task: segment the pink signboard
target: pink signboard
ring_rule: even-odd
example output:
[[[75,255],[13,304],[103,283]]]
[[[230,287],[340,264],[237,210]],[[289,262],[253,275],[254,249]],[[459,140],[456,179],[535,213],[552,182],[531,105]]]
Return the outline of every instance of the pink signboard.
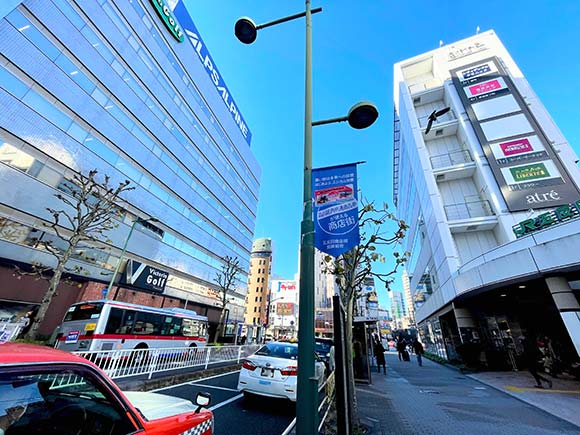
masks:
[[[503,87],[501,83],[496,79],[485,82],[476,84],[468,88],[471,95],[475,96],[491,92],[495,90],[502,89]]]
[[[520,139],[508,142],[500,143],[499,145],[501,148],[504,155],[508,156],[525,153],[534,151],[530,141],[526,138],[523,139]]]

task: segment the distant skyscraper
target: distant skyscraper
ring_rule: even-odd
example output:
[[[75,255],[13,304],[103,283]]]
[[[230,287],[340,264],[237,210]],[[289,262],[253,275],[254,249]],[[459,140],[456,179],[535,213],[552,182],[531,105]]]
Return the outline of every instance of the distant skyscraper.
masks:
[[[410,287],[410,281],[408,273],[406,269],[402,272],[402,280],[404,292],[407,311],[407,315],[408,321],[410,325],[415,325],[414,309],[414,305]]]

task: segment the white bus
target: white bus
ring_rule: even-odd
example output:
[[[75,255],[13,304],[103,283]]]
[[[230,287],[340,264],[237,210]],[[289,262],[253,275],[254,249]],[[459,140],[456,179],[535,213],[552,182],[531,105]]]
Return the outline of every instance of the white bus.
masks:
[[[102,350],[172,348],[182,347],[191,348],[206,345],[208,337],[208,318],[193,311],[177,308],[157,308],[110,300],[96,300],[73,304],[68,310],[59,328],[55,347],[67,351],[98,351]]]

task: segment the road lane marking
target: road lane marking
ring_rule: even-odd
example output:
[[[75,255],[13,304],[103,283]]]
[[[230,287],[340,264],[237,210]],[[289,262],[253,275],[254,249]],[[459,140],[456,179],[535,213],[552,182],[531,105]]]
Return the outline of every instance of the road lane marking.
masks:
[[[505,389],[514,392],[532,392],[551,393],[574,394],[580,394],[580,390],[561,390],[555,389],[533,388],[528,388],[512,386],[505,386]]]
[[[241,370],[235,370],[233,371],[224,373],[212,376],[205,378],[201,378],[197,380],[193,381],[189,381],[164,387],[159,388],[151,390],[148,391],[152,392],[155,392],[173,388],[186,385],[193,385],[197,382],[198,382],[211,379],[218,377],[227,375],[239,372]]]
[[[212,388],[217,389],[234,392],[238,392],[240,390],[236,389],[218,386],[209,385],[205,384],[192,384],[192,386],[208,388]]]
[[[205,378],[201,378],[194,381],[190,381],[189,383],[191,384],[195,384],[195,383],[211,379],[228,375],[235,373],[239,373],[240,372],[240,368],[236,370],[232,371],[216,375]]]
[[[231,403],[243,397],[243,394],[239,394],[239,395],[233,397],[225,401],[219,403],[209,408],[210,411],[213,411]]]

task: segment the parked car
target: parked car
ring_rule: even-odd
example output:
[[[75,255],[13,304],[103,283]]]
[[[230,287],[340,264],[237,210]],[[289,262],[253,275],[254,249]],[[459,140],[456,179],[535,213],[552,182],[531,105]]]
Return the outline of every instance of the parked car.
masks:
[[[200,435],[209,435],[213,433],[213,414],[206,409],[211,399],[208,393],[199,393],[196,399],[197,406],[190,401],[161,394],[141,392],[122,392],[111,379],[96,366],[85,359],[63,351],[41,346],[16,343],[0,344],[0,435],[32,435],[36,434],[51,435],[123,435],[127,434],[174,435],[185,433]]]
[[[327,373],[334,371],[334,344],[333,339],[316,337],[315,340],[315,351],[317,354],[326,365]]]
[[[287,342],[271,342],[264,345],[252,355],[243,360],[239,376],[237,389],[243,392],[246,398],[255,395],[290,399],[289,400],[296,402],[298,365],[298,344]],[[315,368],[315,375],[320,387],[325,380],[325,363],[316,355]]]

